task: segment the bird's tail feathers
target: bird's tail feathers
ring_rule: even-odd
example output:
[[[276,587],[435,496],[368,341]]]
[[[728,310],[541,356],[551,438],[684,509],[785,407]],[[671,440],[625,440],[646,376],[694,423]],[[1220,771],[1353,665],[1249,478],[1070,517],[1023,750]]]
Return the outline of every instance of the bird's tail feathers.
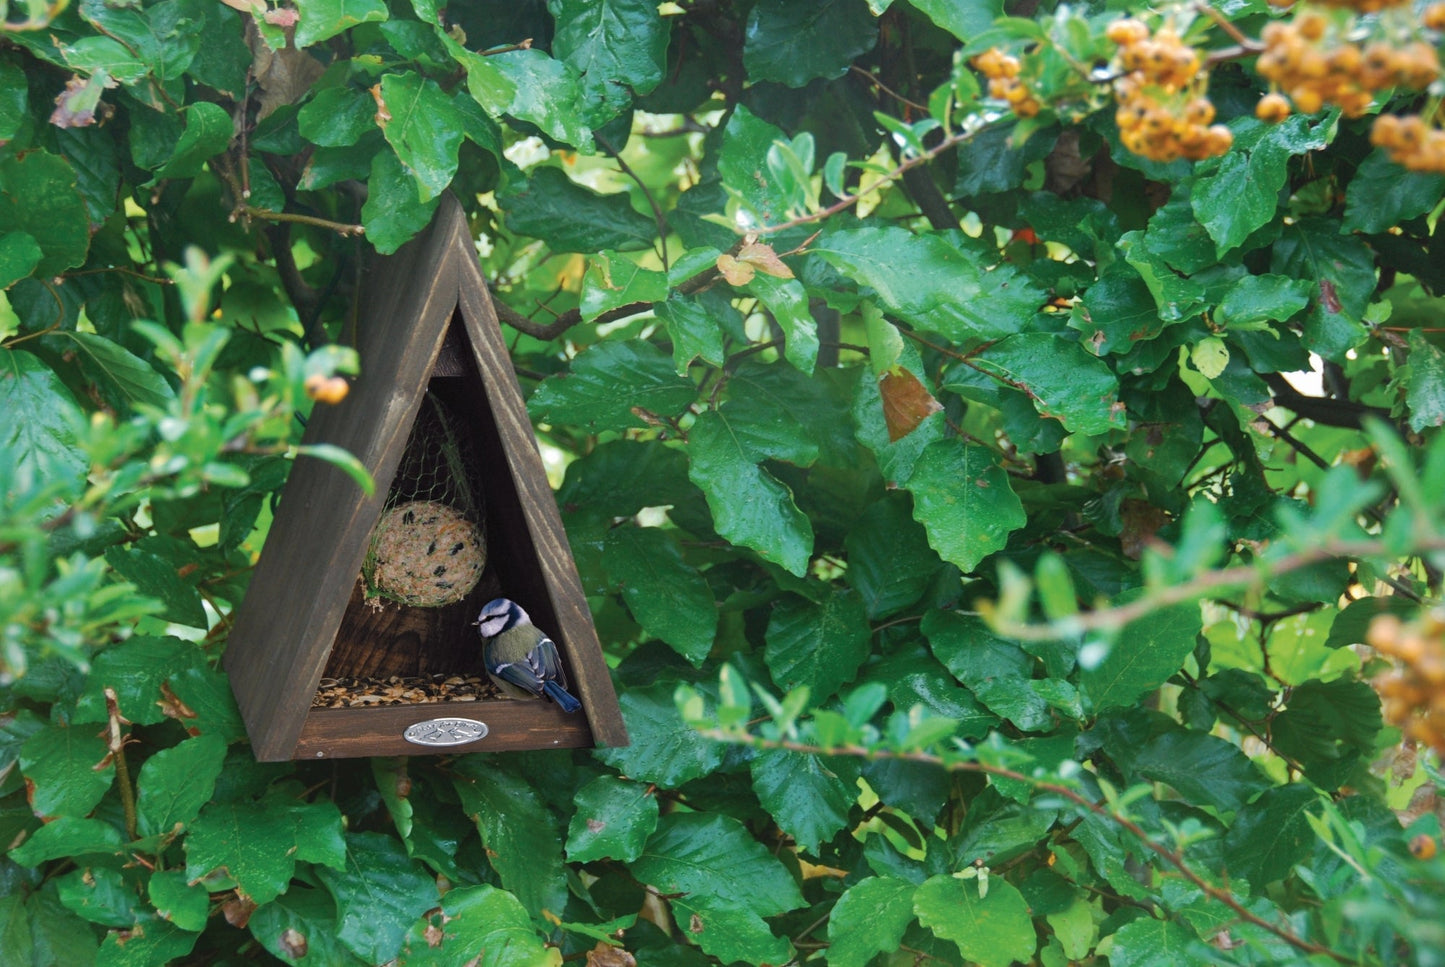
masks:
[[[554,681],[544,681],[543,690],[564,712],[571,713],[578,711],[581,707],[580,701]]]

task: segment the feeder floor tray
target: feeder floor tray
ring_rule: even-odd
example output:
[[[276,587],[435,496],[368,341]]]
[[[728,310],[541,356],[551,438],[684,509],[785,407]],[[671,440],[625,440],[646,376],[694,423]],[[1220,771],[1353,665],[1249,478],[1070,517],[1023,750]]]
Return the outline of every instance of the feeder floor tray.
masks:
[[[495,684],[483,677],[470,675],[448,675],[439,673],[425,676],[391,676],[384,678],[362,678],[352,677],[322,678],[311,704],[311,708],[354,708],[456,702],[505,700]]]

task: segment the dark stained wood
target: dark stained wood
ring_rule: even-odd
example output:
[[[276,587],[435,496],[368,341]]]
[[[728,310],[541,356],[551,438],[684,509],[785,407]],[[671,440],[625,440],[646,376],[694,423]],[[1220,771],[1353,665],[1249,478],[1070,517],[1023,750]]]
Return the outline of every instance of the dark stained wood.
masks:
[[[315,408],[302,443],[330,442],[353,452],[374,475],[378,492],[369,498],[338,469],[304,456],[293,468],[245,601],[239,608],[224,660],[258,760],[428,753],[400,737],[407,724],[451,714],[486,720],[493,734],[474,744],[431,752],[627,744],[627,734],[506,348],[460,204],[446,195],[430,228],[370,273],[362,305],[360,374],[345,402]],[[389,604],[378,610],[363,600],[358,578],[368,542],[426,390],[437,394],[460,418],[478,451],[489,559],[481,581],[463,602],[436,610]],[[483,602],[499,595],[513,597],[558,643],[584,714],[568,716],[543,702],[448,703],[381,708],[310,709],[319,678],[480,672],[481,648],[472,623]],[[487,716],[467,712],[487,707]]]
[[[297,744],[294,758],[336,758],[341,757],[452,754],[465,752],[587,747],[595,744],[585,717],[579,713],[568,715],[548,701],[507,700],[488,702],[455,702],[378,708],[324,709],[312,710]],[[487,737],[466,745],[432,748],[409,743],[401,735],[407,727],[418,722],[445,717],[465,717],[486,723],[490,731]]]
[[[504,517],[510,537],[533,549],[538,571],[518,576],[517,593],[510,595],[528,610],[536,624],[549,632],[560,645],[570,676],[598,746],[628,745],[627,731],[555,501],[485,281],[475,257],[458,265],[459,302],[479,371],[488,375],[484,383],[491,419],[484,424],[496,431],[497,452],[506,458],[516,503]]]

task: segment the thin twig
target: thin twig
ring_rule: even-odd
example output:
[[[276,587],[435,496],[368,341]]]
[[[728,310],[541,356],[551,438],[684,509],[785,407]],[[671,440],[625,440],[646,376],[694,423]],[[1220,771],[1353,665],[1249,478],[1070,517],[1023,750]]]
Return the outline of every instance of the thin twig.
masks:
[[[1257,590],[1265,587],[1272,578],[1326,561],[1343,558],[1365,558],[1392,553],[1393,542],[1385,539],[1344,540],[1327,539],[1315,545],[1273,560],[1238,565],[1208,572],[1188,581],[1159,587],[1128,603],[1076,615],[1050,624],[1034,625],[1005,620],[998,625],[999,633],[1023,641],[1050,641],[1061,636],[1106,629],[1117,629],[1158,610],[1204,598],[1225,590]],[[1445,537],[1433,536],[1416,543],[1411,550],[1416,554],[1445,552]]]
[[[241,218],[257,218],[263,220],[304,224],[336,232],[344,237],[365,235],[365,227],[359,224],[347,224],[301,213],[277,212],[264,208],[258,208],[243,204],[238,211]]]
[[[670,230],[662,209],[648,186],[622,157],[620,152],[604,137],[594,132],[594,141],[606,151],[618,165],[620,170],[637,185],[652,210],[657,228],[659,239],[659,253],[664,271],[669,271],[670,265],[666,241]]]
[[[174,284],[173,280],[166,278],[150,276],[144,274],[131,268],[120,266],[113,266],[63,272],[62,277],[69,279],[98,274],[113,273],[127,275],[150,283],[162,285],[170,285]]]
[[[865,78],[871,83],[890,96],[901,103],[927,114],[931,112],[927,106],[914,101],[892,89],[874,74],[854,64],[849,64],[849,70]]]
[[[948,150],[975,137],[991,127],[986,125],[967,132],[958,132],[945,138],[933,147],[902,162],[865,190],[848,195],[833,204],[813,213],[797,217],[781,223],[762,227],[754,230],[756,234],[774,233],[824,220],[853,206],[885,184],[898,180],[909,170],[931,161]]]

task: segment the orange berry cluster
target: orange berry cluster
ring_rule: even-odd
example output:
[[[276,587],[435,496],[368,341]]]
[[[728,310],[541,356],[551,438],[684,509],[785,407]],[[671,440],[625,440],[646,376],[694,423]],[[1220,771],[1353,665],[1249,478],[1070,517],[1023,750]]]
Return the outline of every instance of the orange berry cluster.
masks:
[[[1381,115],[1374,123],[1371,133],[1371,143],[1383,148],[1394,162],[1411,171],[1445,174],[1445,130],[1430,126],[1419,116],[1398,117],[1391,115]]]
[[[1334,35],[1328,17],[1314,10],[1304,10],[1292,22],[1276,21],[1267,24],[1260,37],[1267,47],[1257,60],[1259,74],[1286,93],[1296,109],[1313,114],[1327,104],[1338,105],[1347,117],[1362,117],[1368,110],[1377,91],[1396,86],[1426,88],[1439,73],[1439,61],[1432,46],[1418,40],[1399,48],[1377,40],[1364,46]],[[1278,96],[1258,106],[1256,115],[1266,120],[1280,120]]]
[[[1180,158],[1197,160],[1226,153],[1233,142],[1230,130],[1222,125],[1214,124],[1215,108],[1203,93],[1208,83],[1201,53],[1184,43],[1176,31],[1166,26],[1153,33],[1140,20],[1126,18],[1110,23],[1105,35],[1120,48],[1119,60],[1124,72],[1115,82],[1116,118],[1123,145],[1137,155],[1164,163]]]
[[[339,403],[348,395],[350,383],[342,376],[327,377],[322,374],[314,373],[305,378],[304,389],[308,397],[318,402],[332,404]]]
[[[1382,654],[1395,659],[1398,666],[1374,679],[1374,687],[1383,699],[1382,712],[1386,721],[1401,728],[1407,736],[1445,755],[1445,613],[1437,612],[1407,623],[1392,615],[1381,615],[1373,619],[1366,634],[1366,642]]]
[[[1032,94],[1020,77],[1021,63],[1018,58],[994,47],[973,58],[973,65],[989,79],[988,92],[990,97],[1007,102],[1019,118],[1035,117],[1041,111],[1041,104]]]

